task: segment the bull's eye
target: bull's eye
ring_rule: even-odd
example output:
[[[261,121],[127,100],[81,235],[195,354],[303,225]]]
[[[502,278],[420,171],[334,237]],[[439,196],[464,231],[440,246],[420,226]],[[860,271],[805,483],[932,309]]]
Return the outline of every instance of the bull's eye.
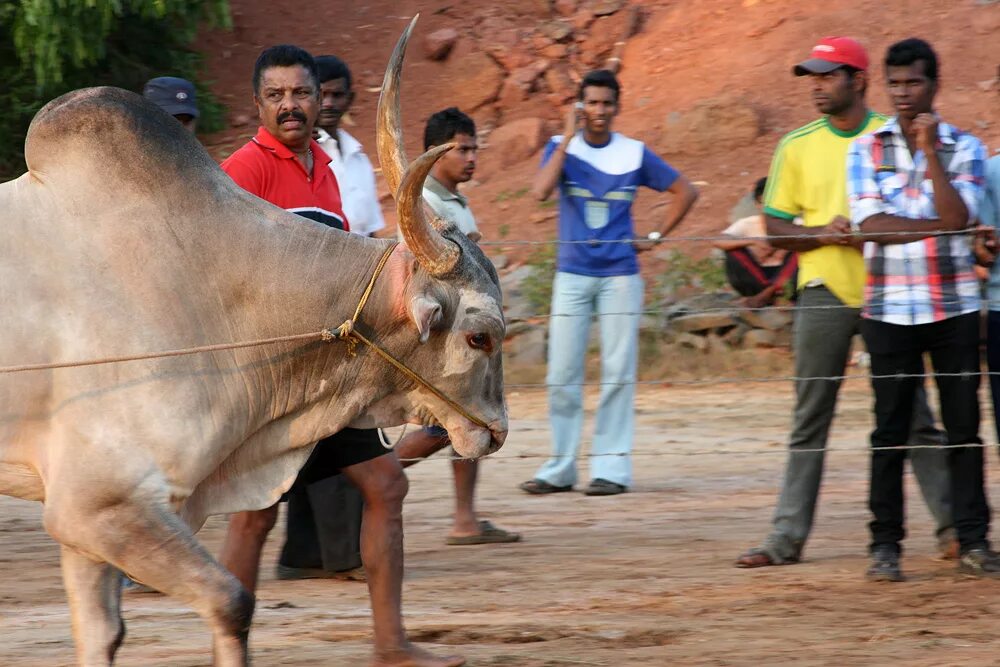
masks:
[[[485,333],[475,333],[468,336],[467,339],[469,346],[473,348],[473,349],[488,350],[491,343],[490,336]]]

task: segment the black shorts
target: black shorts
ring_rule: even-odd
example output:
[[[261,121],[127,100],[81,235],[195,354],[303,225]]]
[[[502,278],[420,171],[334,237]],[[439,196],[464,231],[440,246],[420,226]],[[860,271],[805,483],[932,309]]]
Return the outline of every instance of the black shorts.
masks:
[[[292,488],[303,487],[339,474],[344,468],[377,458],[392,451],[383,445],[378,429],[360,429],[346,428],[341,431],[318,442],[306,463],[301,470]]]

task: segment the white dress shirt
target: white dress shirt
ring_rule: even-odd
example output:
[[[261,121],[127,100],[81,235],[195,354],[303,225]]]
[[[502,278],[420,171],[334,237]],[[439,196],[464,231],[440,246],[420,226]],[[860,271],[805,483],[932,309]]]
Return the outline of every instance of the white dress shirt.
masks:
[[[330,166],[338,183],[344,212],[352,232],[367,236],[385,227],[385,223],[379,203],[373,167],[359,142],[343,129],[337,129],[337,141],[323,129],[319,129],[317,141],[331,159]]]

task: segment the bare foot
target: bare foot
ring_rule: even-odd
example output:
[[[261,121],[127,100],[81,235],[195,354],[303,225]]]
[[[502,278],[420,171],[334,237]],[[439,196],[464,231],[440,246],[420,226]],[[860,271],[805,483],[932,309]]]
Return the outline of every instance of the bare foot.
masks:
[[[457,655],[447,656],[437,656],[411,643],[407,642],[403,647],[390,652],[377,652],[371,663],[370,667],[460,667],[466,664],[465,658]]]

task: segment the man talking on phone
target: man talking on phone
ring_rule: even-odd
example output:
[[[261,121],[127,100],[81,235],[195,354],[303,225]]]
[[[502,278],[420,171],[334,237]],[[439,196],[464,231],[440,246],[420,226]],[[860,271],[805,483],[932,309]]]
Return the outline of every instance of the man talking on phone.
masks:
[[[589,71],[580,84],[577,103],[567,116],[564,135],[553,137],[545,148],[541,168],[533,184],[533,194],[542,202],[559,187],[559,243],[549,331],[547,380],[553,449],[552,456],[531,479],[519,486],[526,493],[541,494],[571,491],[577,480],[576,458],[583,420],[582,386],[591,317],[597,312],[601,335],[601,391],[592,446],[591,480],[583,493],[598,496],[622,494],[631,484],[631,452],[634,426],[634,395],[638,350],[638,328],[643,301],[643,286],[636,254],[652,249],[683,220],[699,194],[689,181],[639,141],[611,131],[612,123],[620,108],[621,86],[613,73],[607,70]],[[649,235],[636,236],[631,208],[640,185],[673,195],[664,217]]]

